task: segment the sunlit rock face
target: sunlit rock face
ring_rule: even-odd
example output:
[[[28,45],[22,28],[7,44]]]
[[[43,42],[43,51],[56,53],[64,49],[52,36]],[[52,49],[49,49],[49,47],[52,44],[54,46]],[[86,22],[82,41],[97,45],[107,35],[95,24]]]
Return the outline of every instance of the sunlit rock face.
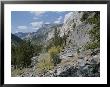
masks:
[[[89,35],[87,34],[87,30],[88,31],[93,28],[93,25],[83,23],[80,21],[83,14],[83,12],[71,12],[66,15],[65,16],[64,23],[61,29],[60,30],[60,36],[63,37],[61,36],[67,35],[68,36],[67,41],[68,46],[70,44],[74,45],[81,46],[88,42],[89,40]]]
[[[61,31],[60,36],[63,36],[65,32],[66,35],[68,32],[69,30],[70,32],[73,28],[74,22],[76,26],[80,25],[82,22],[80,20],[81,16],[82,18],[83,12],[71,12],[67,14],[66,14],[64,19],[64,23],[62,27],[60,33]]]
[[[81,19],[84,12],[71,12],[69,13],[65,16],[65,18],[64,23],[61,29],[60,30],[60,35],[62,38],[65,34],[67,36],[65,50],[64,48],[63,52],[60,53],[60,58],[63,59],[68,59],[72,57],[76,57],[78,48],[80,52],[81,51],[82,51],[84,47],[87,43],[91,41],[90,38],[90,36],[88,32],[92,29],[93,29],[94,25],[93,24],[89,24],[84,22],[81,22]],[[94,14],[90,15],[88,16],[91,17],[94,15]],[[75,27],[74,25],[75,23]]]

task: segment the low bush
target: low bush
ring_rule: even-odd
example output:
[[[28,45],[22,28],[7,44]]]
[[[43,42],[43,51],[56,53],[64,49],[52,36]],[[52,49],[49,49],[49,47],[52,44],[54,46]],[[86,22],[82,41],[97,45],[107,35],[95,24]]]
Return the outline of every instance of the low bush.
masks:
[[[36,69],[37,67],[37,72],[44,73],[45,73],[50,70],[54,67],[54,64],[52,63],[49,55],[44,55],[44,58],[40,58],[42,59],[40,60],[39,61],[36,66],[37,66]]]
[[[20,76],[23,72],[23,70],[19,69],[11,69],[11,76],[13,77]]]
[[[61,50],[62,48],[58,46],[59,47],[54,47],[50,48],[48,52],[49,52],[52,63],[55,65],[61,62],[60,61],[58,54]]]
[[[87,43],[85,46],[85,48],[86,50],[91,49],[95,49],[99,47],[100,47],[100,43],[96,42],[91,42],[93,43]]]
[[[76,27],[76,23],[74,23],[73,26],[74,29]]]

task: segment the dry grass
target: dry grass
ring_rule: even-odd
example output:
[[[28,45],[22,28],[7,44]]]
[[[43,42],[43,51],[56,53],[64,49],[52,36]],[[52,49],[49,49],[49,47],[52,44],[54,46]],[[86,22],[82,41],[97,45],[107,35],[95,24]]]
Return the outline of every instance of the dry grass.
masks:
[[[51,61],[49,54],[45,54],[39,57],[42,57],[38,62],[36,65],[36,71],[40,73],[44,73],[50,70],[54,67],[54,65]]]
[[[13,69],[12,71],[11,69],[11,76],[14,77],[20,76],[24,71],[24,70],[17,69]]]

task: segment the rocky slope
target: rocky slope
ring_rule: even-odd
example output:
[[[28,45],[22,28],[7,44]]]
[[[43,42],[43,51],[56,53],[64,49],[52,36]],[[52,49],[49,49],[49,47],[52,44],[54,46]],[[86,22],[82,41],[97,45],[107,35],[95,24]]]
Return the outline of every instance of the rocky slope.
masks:
[[[82,53],[80,53],[73,57],[69,57],[68,59],[63,59],[61,63],[54,67],[55,68],[49,71],[44,73],[38,74],[38,72],[37,72],[35,67],[29,68],[24,69],[20,75],[17,76],[24,77],[40,77],[38,76],[42,77],[40,76],[47,77],[99,77],[100,75],[100,51],[99,49],[95,49],[94,51],[89,50],[85,51]],[[33,64],[37,63],[34,61],[37,61],[38,57],[34,57],[33,60]]]
[[[62,51],[59,55],[60,59],[62,59],[62,62],[55,67],[54,70],[47,73],[45,74],[48,76],[60,76],[65,77],[69,76],[69,77],[73,76],[74,77],[78,77],[82,76],[84,77],[88,76],[86,77],[100,76],[100,50],[101,49],[97,48],[93,50],[92,49],[84,50],[85,49],[84,47],[87,43],[91,42],[90,34],[88,32],[93,29],[94,25],[95,24],[90,24],[85,22],[81,22],[81,19],[84,12],[74,12],[72,13],[71,13],[69,17],[66,20],[60,30],[61,33],[60,34],[61,37],[65,35],[67,35],[66,42],[66,44],[63,50]],[[89,18],[92,18],[95,14],[95,12],[94,12],[90,14],[89,13]],[[75,23],[75,27],[74,25]]]
[[[99,77],[100,75],[100,62],[99,57],[100,59],[99,49],[97,49],[92,52],[89,50],[85,52],[83,52],[83,56],[82,57],[82,53],[77,55],[77,57],[72,57],[67,60],[65,60],[63,59],[61,63],[54,68],[53,71],[51,71],[45,74],[44,76],[50,76],[54,77],[52,76],[59,77]],[[93,55],[94,54],[96,55]]]
[[[28,69],[25,69],[20,76],[24,77],[26,76],[30,76],[37,77],[35,76],[53,77],[99,77],[100,75],[100,49],[101,48],[97,47],[94,49],[86,49],[85,51],[85,45],[89,43],[92,43],[92,41],[88,32],[94,28],[95,24],[90,23],[92,24],[85,22],[87,21],[82,22],[81,19],[83,15],[86,12],[71,12],[68,17],[64,20],[64,24],[52,26],[47,26],[44,28],[39,30],[34,36],[35,37],[43,41],[44,41],[45,44],[48,44],[50,39],[54,37],[54,31],[56,27],[58,31],[59,29],[59,35],[60,37],[64,37],[66,34],[66,42],[64,47],[60,52],[58,55],[58,56],[61,60],[62,61],[58,64],[52,69],[44,73],[42,73],[38,74],[36,70],[35,66],[37,62],[34,61],[38,61],[39,57],[40,56],[33,57],[32,59],[32,63],[33,67]],[[94,12],[92,12],[88,14],[87,15],[88,18],[92,18],[96,13]]]

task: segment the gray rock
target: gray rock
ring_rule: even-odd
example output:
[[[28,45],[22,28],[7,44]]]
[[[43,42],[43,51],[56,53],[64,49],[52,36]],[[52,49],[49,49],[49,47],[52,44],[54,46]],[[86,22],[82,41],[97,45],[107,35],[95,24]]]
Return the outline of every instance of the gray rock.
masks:
[[[78,62],[79,66],[84,66],[86,63],[87,62],[83,59],[78,59]]]

